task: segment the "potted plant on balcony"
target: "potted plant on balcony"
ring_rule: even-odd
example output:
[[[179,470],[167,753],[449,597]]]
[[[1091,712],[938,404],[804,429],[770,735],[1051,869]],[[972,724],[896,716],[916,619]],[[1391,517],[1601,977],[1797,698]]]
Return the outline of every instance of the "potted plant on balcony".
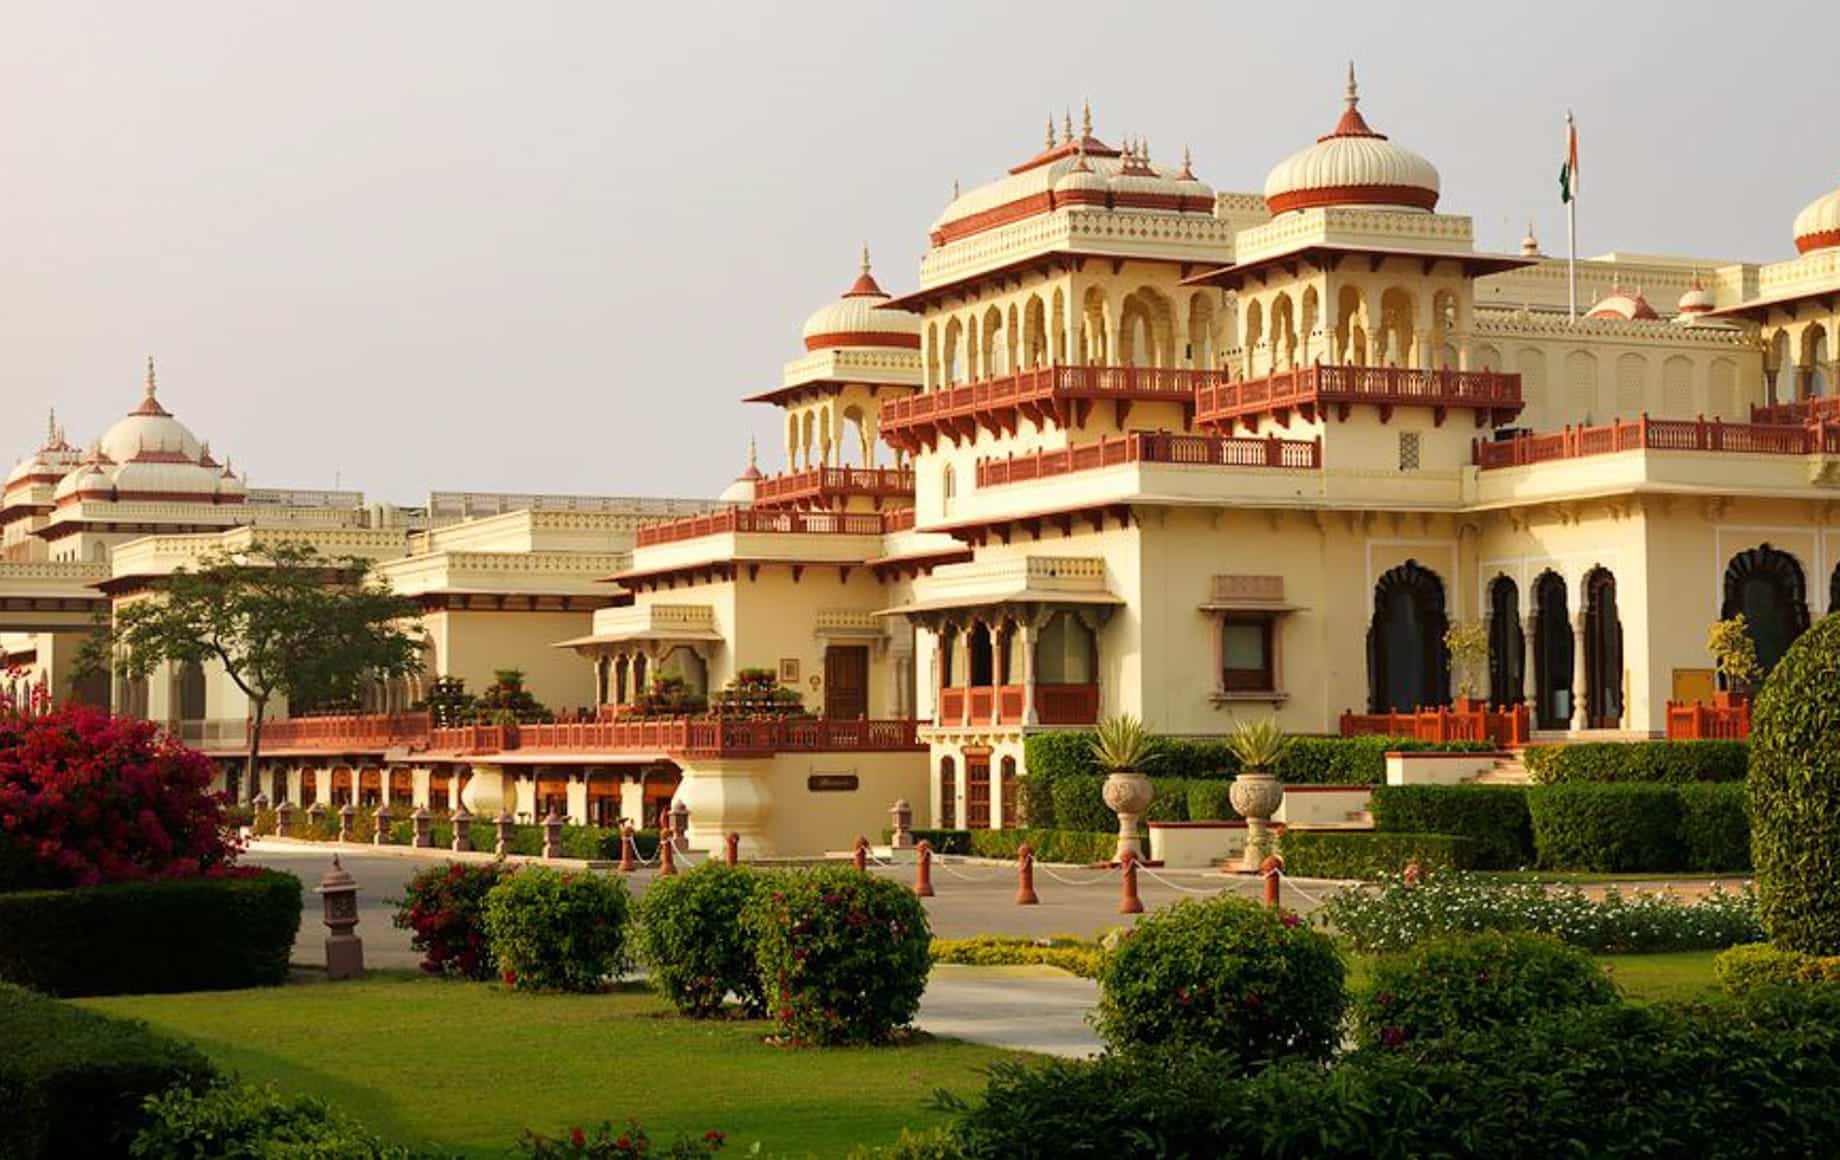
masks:
[[[710,708],[715,715],[727,718],[751,720],[807,717],[802,698],[797,690],[780,684],[776,671],[763,668],[744,668],[717,694]]]
[[[1107,775],[1101,794],[1106,805],[1119,816],[1119,831],[1116,858],[1121,863],[1127,854],[1139,860],[1144,858],[1144,850],[1138,827],[1140,819],[1154,799],[1154,788],[1143,771],[1159,757],[1160,743],[1135,716],[1121,715],[1102,720],[1097,724],[1091,748],[1096,764]]]
[[[1461,713],[1474,713],[1483,707],[1482,701],[1475,696],[1477,672],[1486,669],[1489,656],[1488,630],[1478,621],[1465,621],[1453,624],[1445,631],[1443,643],[1459,676],[1459,695],[1454,699],[1453,708]]]
[[[1747,703],[1756,685],[1764,675],[1746,618],[1742,612],[1732,617],[1713,623],[1708,630],[1707,647],[1724,682],[1724,688],[1715,694],[1715,705],[1728,709]]]
[[[1290,747],[1292,740],[1275,719],[1269,717],[1260,721],[1237,723],[1226,744],[1240,763],[1241,770],[1229,786],[1229,798],[1234,808],[1247,822],[1248,833],[1242,869],[1248,872],[1257,872],[1263,859],[1270,851],[1270,820],[1283,799],[1283,787],[1273,771]]]
[[[630,715],[638,717],[680,717],[700,715],[708,709],[707,698],[691,689],[682,677],[674,674],[655,677],[648,688],[638,695],[630,709]]]

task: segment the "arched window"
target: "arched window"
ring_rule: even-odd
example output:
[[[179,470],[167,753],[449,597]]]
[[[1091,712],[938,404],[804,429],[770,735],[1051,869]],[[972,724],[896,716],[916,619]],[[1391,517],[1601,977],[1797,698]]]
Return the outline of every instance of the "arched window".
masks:
[[[678,645],[671,649],[659,663],[659,673],[660,677],[676,677],[682,679],[686,688],[690,691],[701,694],[707,692],[707,662],[687,645]]]
[[[957,668],[954,655],[958,644],[959,632],[956,626],[947,625],[940,632],[938,638],[940,686],[944,688],[954,687]]]
[[[980,620],[973,624],[966,634],[968,661],[968,684],[974,687],[987,687],[996,684],[995,653],[991,628]]]
[[[632,685],[633,695],[635,699],[647,692],[649,687],[648,672],[648,658],[643,654],[634,654],[632,662]]]
[[[948,830],[957,828],[957,794],[956,763],[950,755],[941,758],[939,765],[939,828]]]
[[[1084,685],[1096,683],[1096,654],[1094,633],[1072,613],[1063,611],[1054,614],[1038,635],[1036,650],[1036,682],[1045,685]]]
[[[178,718],[183,721],[198,721],[206,717],[206,683],[203,668],[197,661],[181,664],[178,675]]]
[[[1536,727],[1544,729],[1564,729],[1569,727],[1571,716],[1574,640],[1565,581],[1558,573],[1548,570],[1536,579],[1533,591],[1535,629]]]
[[[1383,575],[1376,585],[1373,617],[1368,635],[1370,712],[1415,712],[1424,707],[1446,705],[1449,700],[1449,661],[1443,638],[1448,626],[1444,587],[1437,575],[1411,559]]]
[[[612,665],[613,679],[613,703],[617,705],[627,705],[630,701],[629,661],[626,655],[622,654],[613,659]]]
[[[1489,585],[1489,700],[1493,707],[1500,708],[1519,703],[1524,699],[1525,641],[1520,621],[1518,586],[1511,577],[1499,576]]]
[[[1587,727],[1597,729],[1620,729],[1623,713],[1622,675],[1623,669],[1623,641],[1615,578],[1608,569],[1597,567],[1586,575],[1584,585],[1586,619],[1585,634],[1587,690],[1586,701]]]
[[[1721,618],[1728,619],[1743,613],[1764,672],[1768,673],[1795,639],[1810,626],[1804,572],[1795,557],[1766,543],[1735,555],[1726,568]]]
[[[1018,826],[1020,817],[1019,784],[1017,777],[1017,762],[1013,756],[1004,756],[1000,762],[1000,826],[1005,829],[1013,829]]]

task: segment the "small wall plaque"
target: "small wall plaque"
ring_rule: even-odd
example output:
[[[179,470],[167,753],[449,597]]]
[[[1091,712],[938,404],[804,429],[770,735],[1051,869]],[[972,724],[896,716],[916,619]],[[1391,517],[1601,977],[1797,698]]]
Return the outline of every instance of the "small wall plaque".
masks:
[[[808,777],[808,791],[814,793],[837,792],[855,792],[859,787],[859,777],[855,774],[834,774],[813,774]]]
[[[800,679],[800,663],[798,658],[781,658],[779,662],[779,679],[782,684],[797,684]]]

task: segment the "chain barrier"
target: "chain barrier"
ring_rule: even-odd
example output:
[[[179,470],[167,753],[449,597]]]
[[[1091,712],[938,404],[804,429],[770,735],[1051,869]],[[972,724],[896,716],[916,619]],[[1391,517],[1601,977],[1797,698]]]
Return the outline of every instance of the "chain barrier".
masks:
[[[1233,883],[1224,883],[1219,887],[1212,889],[1198,889],[1181,885],[1157,873],[1140,862],[1138,866],[1138,872],[1167,887],[1189,895],[1202,896],[1213,896],[1232,888]]]
[[[971,882],[989,882],[1007,876],[1007,871],[1002,869],[988,875],[975,876],[962,873],[953,869],[942,857],[935,856],[934,861],[935,866],[950,875],[961,880]]]
[[[1281,869],[1278,873],[1279,883],[1282,890],[1296,895],[1314,907],[1318,907],[1322,905],[1320,898],[1294,885],[1295,880],[1283,874]]]
[[[1056,872],[1048,864],[1032,860],[1034,867],[1052,879],[1066,885],[1078,887],[1088,886],[1109,881],[1110,873],[1106,873],[1082,880],[1071,879],[1063,876]]]

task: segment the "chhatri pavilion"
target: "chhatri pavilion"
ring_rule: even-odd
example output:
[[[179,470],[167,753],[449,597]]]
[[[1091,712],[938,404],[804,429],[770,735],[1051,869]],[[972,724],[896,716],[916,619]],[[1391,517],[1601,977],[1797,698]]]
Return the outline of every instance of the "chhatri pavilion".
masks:
[[[127,597],[206,548],[295,532],[360,548],[423,605],[434,632],[427,677],[516,665],[540,674],[545,698],[581,709],[570,723],[463,737],[410,720],[416,689],[387,690],[336,739],[284,720],[254,791],[301,800],[345,795],[585,817],[635,816],[663,789],[689,808],[694,846],[736,831],[749,852],[816,853],[881,830],[897,797],[938,828],[1013,826],[1027,736],[1129,712],[1167,735],[1214,735],[1270,715],[1294,733],[1376,732],[1471,693],[1496,741],[1663,736],[1673,703],[1712,701],[1718,685],[1704,642],[1710,622],[1744,612],[1766,665],[1812,620],[1840,607],[1840,188],[1818,197],[1792,223],[1793,258],[1763,264],[1613,252],[1576,264],[1589,304],[1571,316],[1567,267],[1530,234],[1513,254],[1476,249],[1472,219],[1452,209],[1436,165],[1390,136],[1384,114],[1363,103],[1352,75],[1256,193],[1219,190],[1139,139],[1106,139],[1069,117],[987,183],[959,192],[932,223],[916,283],[891,294],[864,262],[843,295],[812,312],[777,385],[749,397],[783,412],[784,462],[771,474],[754,463],[718,500],[665,513],[636,500],[473,512],[372,508],[249,490],[147,394],[142,407],[84,452],[55,430],[10,476],[0,506],[0,591],[8,632],[18,681],[57,684],[78,613]],[[146,713],[217,745],[232,779],[243,704],[209,670],[110,692],[117,710]],[[763,721],[649,713],[646,694],[664,676],[707,698],[747,669],[798,694],[810,719]],[[1452,665],[1445,631],[1471,622],[1487,633],[1487,664]]]

